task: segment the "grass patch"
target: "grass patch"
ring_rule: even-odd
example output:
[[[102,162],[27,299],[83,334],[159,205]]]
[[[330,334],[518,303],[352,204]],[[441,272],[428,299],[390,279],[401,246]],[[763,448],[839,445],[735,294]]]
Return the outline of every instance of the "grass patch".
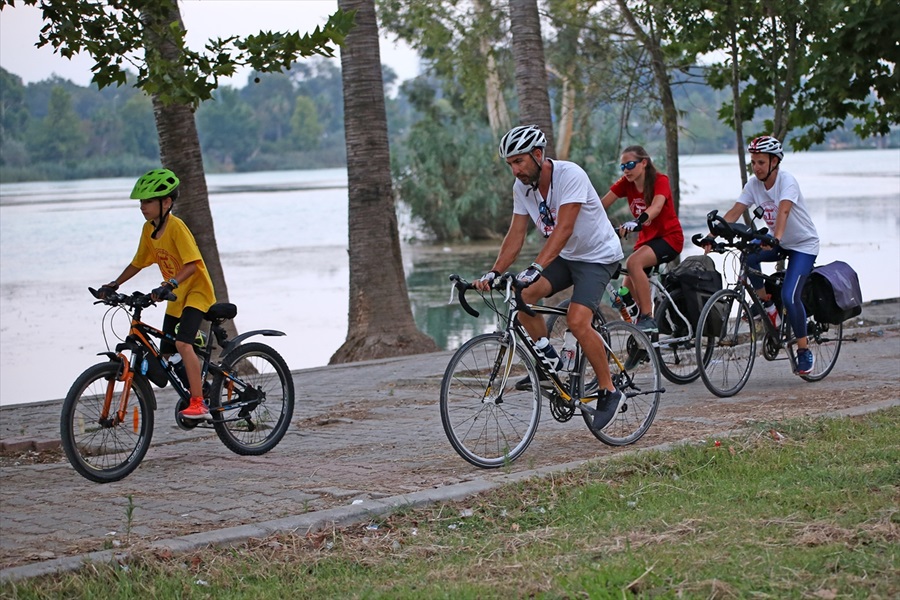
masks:
[[[480,598],[900,598],[900,408],[853,418],[805,420],[760,425],[746,436],[721,440],[721,445],[684,446],[668,452],[647,452],[586,465],[578,469],[511,485],[461,502],[400,511],[363,526],[300,535],[280,535],[228,549],[212,549],[188,555],[139,554],[124,565],[93,565],[75,572],[1,585],[4,598],[358,598],[363,599]]]

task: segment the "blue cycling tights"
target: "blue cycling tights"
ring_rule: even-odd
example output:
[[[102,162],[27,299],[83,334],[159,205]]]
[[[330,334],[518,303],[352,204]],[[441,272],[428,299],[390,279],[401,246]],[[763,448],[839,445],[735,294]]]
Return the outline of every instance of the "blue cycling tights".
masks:
[[[747,258],[747,263],[751,268],[759,270],[761,262],[774,262],[785,256],[788,262],[781,294],[782,303],[787,309],[787,317],[796,337],[806,337],[806,327],[807,315],[801,299],[801,293],[806,280],[813,268],[816,256],[792,250],[778,249],[769,249],[750,254]],[[753,287],[757,290],[764,287],[763,278],[751,274],[749,278]]]

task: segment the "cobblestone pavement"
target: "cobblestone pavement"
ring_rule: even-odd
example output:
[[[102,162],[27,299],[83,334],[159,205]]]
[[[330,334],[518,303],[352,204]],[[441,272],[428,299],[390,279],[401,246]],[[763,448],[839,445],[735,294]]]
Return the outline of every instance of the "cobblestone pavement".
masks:
[[[174,423],[174,396],[161,390],[152,445],[141,466],[123,481],[102,485],[80,478],[58,449],[60,401],[0,408],[0,569],[111,548],[137,547],[158,540],[261,522],[349,505],[355,500],[374,500],[516,473],[678,441],[696,441],[724,435],[753,421],[871,409],[900,404],[900,329],[897,325],[898,302],[877,309],[867,307],[862,326],[844,332],[860,341],[843,343],[836,369],[822,382],[807,384],[790,373],[787,361],[768,362],[759,357],[747,386],[735,398],[718,399],[707,391],[700,380],[685,386],[669,385],[653,427],[635,446],[615,449],[599,444],[579,418],[558,424],[545,409],[536,438],[524,455],[505,472],[477,470],[454,453],[442,429],[438,407],[440,379],[452,353],[444,352],[299,371],[294,373],[297,399],[293,425],[278,447],[261,457],[241,457],[228,451],[211,430],[181,431]],[[133,507],[129,522],[129,497]]]

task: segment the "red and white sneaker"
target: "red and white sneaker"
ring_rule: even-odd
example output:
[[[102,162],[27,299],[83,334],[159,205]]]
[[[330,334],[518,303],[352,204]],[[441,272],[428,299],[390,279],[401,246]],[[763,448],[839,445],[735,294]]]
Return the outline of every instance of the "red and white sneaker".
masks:
[[[185,409],[179,412],[180,416],[185,419],[203,420],[207,420],[211,418],[208,408],[201,397],[192,397],[189,406]]]

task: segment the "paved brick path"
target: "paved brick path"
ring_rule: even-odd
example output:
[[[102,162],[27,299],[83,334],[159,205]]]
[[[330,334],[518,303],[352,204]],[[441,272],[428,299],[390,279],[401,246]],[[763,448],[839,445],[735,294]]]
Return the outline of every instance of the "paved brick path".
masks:
[[[180,431],[173,422],[174,396],[161,392],[152,446],[140,467],[123,481],[102,485],[82,479],[57,451],[60,402],[0,408],[0,449],[4,449],[0,476],[0,568],[36,563],[108,548],[139,547],[157,540],[291,517],[353,504],[353,500],[375,500],[505,477],[510,474],[473,468],[455,454],[442,431],[437,403],[440,380],[451,353],[430,354],[294,372],[298,402],[292,427],[276,450],[260,457],[241,457],[225,449],[212,430]],[[577,417],[561,425],[545,410],[534,442],[511,469],[511,474],[682,440],[700,440],[745,426],[748,420],[772,420],[794,416],[864,410],[900,404],[900,328],[895,325],[898,303],[892,304],[878,323],[854,330],[861,342],[845,342],[836,369],[822,382],[808,385],[789,373],[788,362],[758,359],[746,388],[733,399],[717,399],[698,381],[684,387],[668,384],[660,411],[651,430],[635,447],[614,450],[597,442]],[[14,464],[17,448],[47,448],[51,462]],[[134,507],[130,530],[127,515],[130,495]]]

